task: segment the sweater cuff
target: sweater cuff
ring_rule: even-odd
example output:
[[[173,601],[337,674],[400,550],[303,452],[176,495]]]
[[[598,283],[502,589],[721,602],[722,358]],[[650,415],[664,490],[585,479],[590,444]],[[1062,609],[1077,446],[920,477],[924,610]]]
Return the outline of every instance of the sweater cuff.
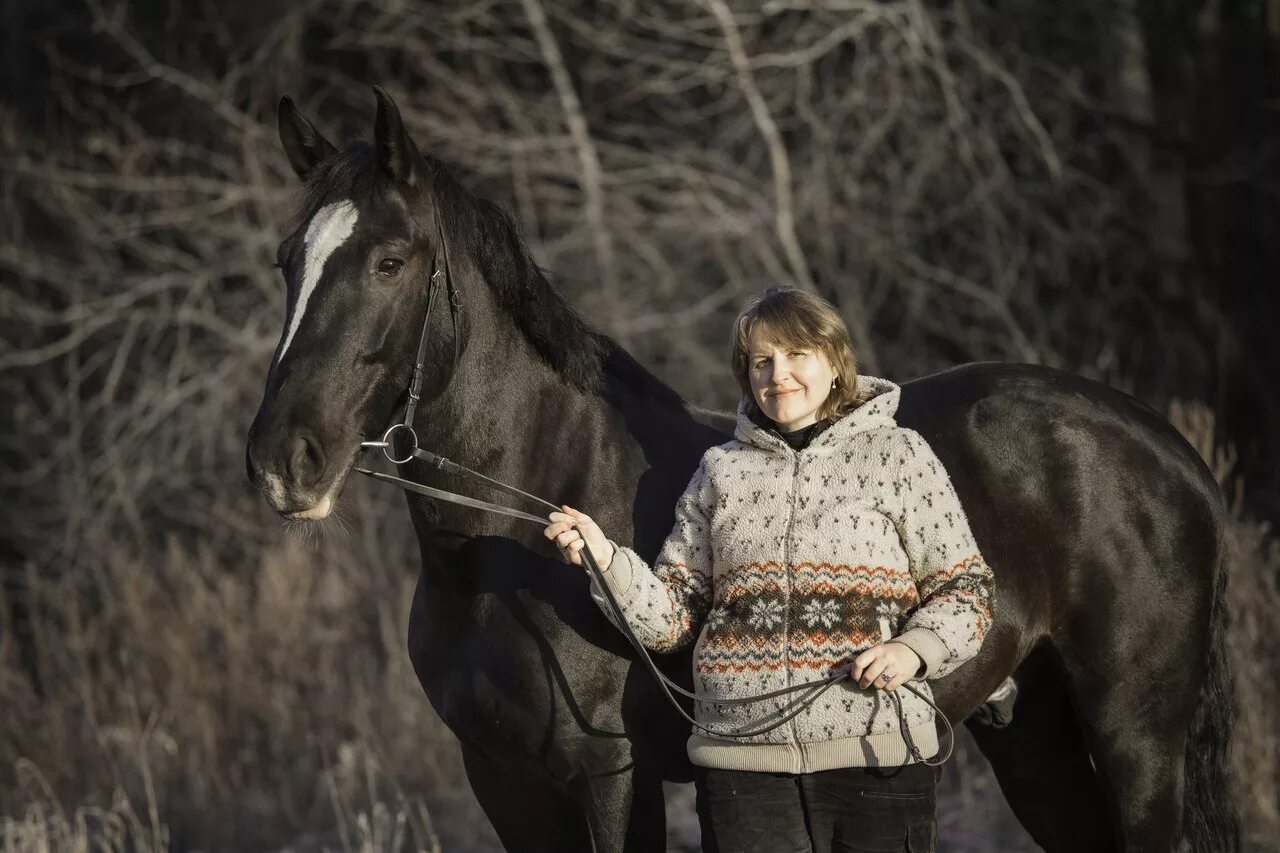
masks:
[[[614,548],[614,554],[607,569],[602,570],[602,575],[606,582],[617,598],[622,599],[631,588],[634,575],[634,568],[626,549],[610,539],[609,543]],[[594,586],[596,582],[593,573],[591,577]]]
[[[920,657],[923,663],[924,670],[915,674],[913,678],[927,679],[931,677],[937,668],[950,655],[949,651],[939,636],[931,629],[923,627],[913,627],[887,642],[898,642],[908,647]]]

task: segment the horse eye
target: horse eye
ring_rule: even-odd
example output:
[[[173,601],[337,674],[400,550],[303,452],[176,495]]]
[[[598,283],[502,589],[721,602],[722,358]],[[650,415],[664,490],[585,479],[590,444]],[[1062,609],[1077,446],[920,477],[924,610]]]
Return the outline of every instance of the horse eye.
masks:
[[[378,262],[376,269],[379,275],[390,277],[396,275],[403,269],[404,261],[394,258],[384,258]]]

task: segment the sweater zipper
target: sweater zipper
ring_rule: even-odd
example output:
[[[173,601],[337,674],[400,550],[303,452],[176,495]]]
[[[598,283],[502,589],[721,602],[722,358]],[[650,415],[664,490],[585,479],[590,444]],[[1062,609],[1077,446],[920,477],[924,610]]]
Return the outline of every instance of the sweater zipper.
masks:
[[[784,662],[783,669],[786,681],[786,687],[791,687],[793,682],[791,666],[790,645],[790,616],[793,591],[791,557],[791,539],[798,498],[800,462],[800,451],[793,451],[793,475],[791,489],[789,518],[784,533],[784,559],[783,564],[786,581],[786,586],[783,611],[783,654]],[[798,742],[798,732],[794,716],[788,723],[794,742]]]

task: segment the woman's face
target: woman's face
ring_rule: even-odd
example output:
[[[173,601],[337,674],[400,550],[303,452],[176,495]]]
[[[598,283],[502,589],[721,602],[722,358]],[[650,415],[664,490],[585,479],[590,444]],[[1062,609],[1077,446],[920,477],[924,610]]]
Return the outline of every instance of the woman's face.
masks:
[[[765,415],[777,423],[783,431],[791,431],[816,423],[818,410],[829,395],[835,374],[829,361],[820,350],[810,347],[790,346],[759,340],[754,331],[749,342],[748,357],[750,384],[757,404]]]

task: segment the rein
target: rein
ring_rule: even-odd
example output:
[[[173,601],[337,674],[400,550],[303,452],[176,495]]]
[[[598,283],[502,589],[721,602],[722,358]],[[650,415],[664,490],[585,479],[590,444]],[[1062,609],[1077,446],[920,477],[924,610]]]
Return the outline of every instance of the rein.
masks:
[[[695,728],[719,738],[745,738],[767,733],[790,721],[812,705],[820,696],[834,685],[852,677],[848,669],[821,678],[747,698],[719,699],[686,690],[659,671],[646,649],[635,636],[589,547],[584,547],[581,552],[608,603],[618,625],[675,710]],[[380,440],[361,442],[364,449],[381,449],[387,460],[396,465],[406,464],[416,459],[443,471],[477,481],[516,496],[531,500],[554,511],[561,511],[561,507],[537,496],[491,478],[421,448],[412,423],[421,399],[421,389],[426,370],[425,360],[431,310],[440,277],[444,279],[448,292],[454,336],[454,361],[449,382],[457,370],[459,340],[457,315],[462,307],[449,272],[448,254],[438,208],[434,216],[443,264],[436,266],[430,278],[428,301],[404,415],[401,421],[388,428]],[[809,691],[798,703],[796,708],[777,721],[750,731],[722,732],[704,727],[686,712],[672,694],[673,690],[684,697],[715,706],[737,706],[750,704],[802,691]],[[354,470],[377,480],[396,485],[407,491],[473,508],[510,516],[546,526],[547,517],[435,488],[395,476],[357,466]],[[939,766],[949,758],[954,748],[954,732],[948,719],[933,701],[905,681],[902,686],[928,703],[942,719],[951,737],[946,755],[938,762],[925,759],[909,734],[900,698],[895,691],[886,691],[895,704],[902,734],[914,759],[929,766]]]

